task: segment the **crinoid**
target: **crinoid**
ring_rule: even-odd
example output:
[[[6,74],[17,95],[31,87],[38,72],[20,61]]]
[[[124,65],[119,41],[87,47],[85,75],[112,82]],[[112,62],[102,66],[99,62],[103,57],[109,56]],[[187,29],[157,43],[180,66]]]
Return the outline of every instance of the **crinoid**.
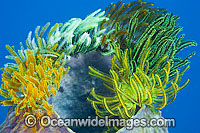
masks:
[[[183,27],[177,26],[177,21],[179,17],[168,13],[165,9],[154,7],[152,3],[148,3],[140,0],[126,4],[120,1],[116,4],[112,4],[104,11],[100,13],[100,9],[92,13],[83,20],[79,18],[73,18],[63,24],[57,23],[51,27],[48,33],[45,33],[51,23],[48,23],[41,28],[38,26],[35,31],[35,36],[32,38],[32,32],[29,33],[26,42],[26,48],[20,43],[21,49],[16,52],[14,46],[5,45],[11,55],[5,57],[15,61],[15,63],[7,63],[4,68],[0,68],[3,72],[2,77],[2,84],[0,90],[0,95],[4,97],[0,102],[1,106],[12,106],[7,119],[11,121],[10,127],[1,129],[2,132],[14,131],[25,132],[63,131],[60,127],[52,128],[53,127],[45,128],[41,127],[38,123],[32,128],[28,128],[24,123],[25,116],[30,114],[36,116],[37,120],[43,115],[48,115],[52,118],[58,118],[58,114],[54,110],[52,104],[47,100],[55,96],[60,86],[61,80],[64,75],[68,73],[69,67],[66,66],[66,62],[69,61],[68,57],[76,55],[83,54],[93,51],[97,51],[106,56],[111,55],[111,66],[109,75],[89,66],[90,75],[95,76],[103,80],[106,88],[112,93],[96,94],[94,87],[87,99],[91,103],[96,112],[99,117],[103,118],[107,116],[117,118],[129,119],[138,114],[144,107],[154,113],[174,101],[178,92],[188,84],[189,80],[181,83],[183,74],[189,69],[189,59],[196,53],[192,53],[183,59],[178,57],[178,53],[187,47],[198,45],[193,41],[184,41],[184,35],[179,35]],[[13,120],[16,126],[13,126]],[[64,127],[65,131],[69,129]],[[46,38],[42,36],[46,34]]]
[[[5,64],[5,68],[1,69],[5,72],[2,75],[2,81],[3,83],[1,87],[0,93],[5,99],[1,102],[2,106],[12,106],[15,108],[15,112],[16,116],[20,115],[19,121],[25,118],[27,115],[32,114],[38,118],[47,113],[50,117],[52,114],[56,114],[51,105],[49,105],[47,101],[50,96],[54,96],[59,89],[60,83],[62,76],[68,72],[68,69],[64,68],[64,67],[59,58],[55,61],[48,57],[42,56],[41,54],[35,55],[32,50],[25,50],[22,56],[22,51],[19,57],[14,49],[8,45],[6,47],[11,54],[17,64]]]
[[[21,49],[15,52],[14,46],[10,47],[9,45],[6,45],[7,50],[9,51],[11,55],[5,57],[9,59],[13,59],[16,63],[9,63],[5,64],[5,68],[0,68],[3,72],[2,77],[2,81],[3,83],[0,90],[0,95],[6,98],[1,101],[2,106],[11,106],[15,108],[15,113],[17,117],[20,115],[18,122],[19,122],[13,131],[27,131],[42,131],[41,126],[35,126],[33,130],[32,129],[28,130],[26,126],[22,123],[23,127],[19,123],[24,122],[25,116],[30,115],[28,114],[34,115],[38,120],[43,115],[48,115],[54,117],[58,117],[58,114],[54,111],[52,106],[48,102],[48,98],[55,96],[60,86],[62,76],[68,73],[69,67],[64,66],[67,61],[67,56],[74,55],[80,53],[84,53],[95,50],[99,47],[102,34],[106,29],[98,30],[98,24],[102,21],[108,18],[104,16],[104,12],[99,13],[100,9],[86,17],[84,20],[78,18],[74,18],[68,21],[64,24],[58,23],[51,27],[48,33],[46,38],[42,38],[50,23],[48,23],[40,29],[40,26],[37,27],[35,31],[35,38],[31,38],[32,32],[29,33],[26,43],[27,48],[22,47],[24,46],[20,42]]]
[[[114,95],[99,95],[95,93],[95,88],[92,89],[91,94],[88,98],[99,117],[103,117],[107,116],[112,117],[116,117],[128,119],[135,115],[143,105],[147,105],[154,110],[163,108],[174,101],[178,92],[188,84],[189,80],[188,80],[180,86],[181,76],[189,69],[188,60],[195,52],[183,59],[182,59],[176,55],[183,49],[189,46],[196,46],[197,44],[192,41],[187,41],[183,40],[184,35],[176,36],[183,28],[175,25],[179,17],[170,14],[166,14],[165,10],[157,8],[146,8],[152,4],[150,4],[139,1],[133,2],[126,5],[122,4],[120,7],[121,0],[116,6],[114,4],[110,6],[107,15],[110,19],[109,22],[102,23],[102,27],[107,26],[109,30],[113,31],[112,33],[104,34],[104,38],[102,40],[102,44],[104,50],[109,47],[111,50],[109,54],[113,53],[114,56],[111,62],[112,64],[112,68],[109,75],[99,71],[94,68],[89,67],[91,75],[100,78],[105,82],[105,85]],[[107,38],[106,41],[104,39]],[[185,66],[185,68],[181,67]]]
[[[67,55],[75,55],[79,53],[85,53],[91,51],[96,51],[100,44],[100,42],[102,35],[105,31],[106,30],[102,28],[100,31],[98,27],[101,22],[105,20],[107,22],[108,18],[104,16],[105,12],[101,12],[100,13],[101,9],[99,9],[88,16],[83,20],[79,18],[73,18],[63,24],[61,23],[57,23],[53,26],[52,26],[47,34],[47,38],[46,39],[42,37],[45,32],[49,26],[51,24],[49,23],[48,23],[40,29],[40,25],[39,27],[38,25],[35,31],[35,38],[31,39],[32,32],[30,32],[26,41],[27,48],[33,50],[38,53],[48,54],[49,56],[56,57],[60,56],[60,54],[64,52],[66,56]]]
[[[161,16],[167,12],[165,9],[157,8],[153,7],[154,3],[147,3],[143,1],[140,0],[128,3],[129,4],[122,3],[122,0],[121,0],[116,4],[112,4],[107,7],[105,11],[106,11],[106,16],[109,17],[109,21],[105,21],[105,20],[100,23],[100,29],[105,29],[108,31],[103,34],[103,37],[101,43],[101,48],[103,51],[107,51],[107,53],[102,53],[107,55],[112,53],[113,51],[113,45],[119,39],[124,41],[132,39],[132,42],[137,41],[149,24],[155,20],[157,18]],[[121,47],[126,48],[127,48],[127,46],[123,46],[121,43]],[[126,36],[125,35],[129,34],[130,35]]]

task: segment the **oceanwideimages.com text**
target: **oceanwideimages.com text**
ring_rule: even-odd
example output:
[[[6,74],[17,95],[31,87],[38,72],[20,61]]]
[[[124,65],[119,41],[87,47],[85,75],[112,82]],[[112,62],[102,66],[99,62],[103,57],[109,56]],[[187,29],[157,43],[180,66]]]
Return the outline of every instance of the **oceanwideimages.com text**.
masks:
[[[87,116],[89,117],[85,119],[64,119],[60,118],[56,119],[51,118],[48,116],[42,116],[39,120],[41,126],[46,127],[52,126],[53,127],[61,127],[65,126],[66,127],[102,127],[106,126],[110,127],[114,126],[119,127],[126,127],[127,130],[130,130],[134,128],[135,127],[175,127],[176,123],[175,119],[173,118],[168,119],[160,118],[153,118],[148,120],[144,118],[138,119],[139,118],[133,119],[134,118],[130,119],[126,120],[127,119],[112,119],[107,116],[103,119],[96,116],[97,117],[93,118],[91,116]],[[25,118],[25,122],[26,126],[31,127],[36,126],[34,125],[38,122],[37,121],[34,115],[29,115]]]

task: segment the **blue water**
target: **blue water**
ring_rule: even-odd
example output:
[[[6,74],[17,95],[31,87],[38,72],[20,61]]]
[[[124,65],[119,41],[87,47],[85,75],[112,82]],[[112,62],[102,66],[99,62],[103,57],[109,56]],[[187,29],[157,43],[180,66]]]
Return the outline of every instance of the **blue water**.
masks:
[[[52,25],[58,22],[65,22],[73,17],[78,17],[83,18],[94,11],[100,8],[103,9],[111,2],[118,2],[111,0],[78,0],[74,1],[64,0],[22,0],[18,1],[10,0],[0,0],[0,48],[1,52],[0,61],[1,59],[0,66],[1,68],[6,63],[11,61],[4,58],[4,57],[9,54],[5,48],[5,44],[14,45],[19,50],[19,42],[25,42],[27,35],[30,30],[34,31],[36,26],[46,24],[46,22],[51,22]],[[171,104],[165,107],[162,111],[162,115],[166,118],[176,118],[176,128],[169,128],[169,131],[173,133],[200,133],[200,128],[199,124],[200,116],[199,106],[200,90],[200,82],[199,78],[200,74],[199,68],[200,64],[200,46],[197,46],[184,50],[182,56],[188,55],[192,51],[194,50],[198,53],[190,59],[191,63],[191,67],[189,71],[185,74],[183,80],[190,79],[189,85],[180,92],[177,97],[175,101]],[[185,39],[195,40],[198,43],[200,43],[200,24],[199,26],[200,18],[199,16],[200,12],[199,7],[200,1],[196,0],[150,0],[157,6],[168,9],[169,12],[172,12],[176,15],[180,16],[181,18],[178,22],[180,26],[184,27],[183,33],[187,34],[186,35]],[[0,107],[0,124],[4,121],[9,107]],[[124,0],[127,4],[131,0]]]

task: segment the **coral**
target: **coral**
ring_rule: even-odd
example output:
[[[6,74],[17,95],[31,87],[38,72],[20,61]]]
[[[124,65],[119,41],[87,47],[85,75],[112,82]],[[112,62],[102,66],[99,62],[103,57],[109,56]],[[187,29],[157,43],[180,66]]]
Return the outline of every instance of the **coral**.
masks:
[[[0,132],[12,132],[16,133],[19,132],[23,133],[32,132],[54,132],[59,133],[74,132],[72,131],[68,128],[64,127],[54,127],[44,128],[40,128],[40,125],[34,126],[37,128],[27,128],[24,123],[24,119],[20,119],[20,116],[16,116],[15,112],[13,107],[10,108],[5,121],[0,125]],[[57,118],[56,114],[53,114],[52,116],[53,118]],[[38,129],[40,130],[37,130]]]
[[[154,132],[163,133],[168,133],[167,127],[163,126],[165,127],[144,127],[146,126],[142,127],[131,127],[131,125],[129,125],[131,129],[129,129],[123,128],[116,132],[119,133],[131,133],[135,132],[133,133],[149,132],[154,133]],[[150,121],[152,118],[157,119],[165,119],[161,116],[161,112],[155,113],[147,107],[145,105],[140,112],[136,115],[131,118],[134,119],[144,119],[144,118],[148,121]]]
[[[93,51],[95,52],[91,52],[84,54],[80,54],[79,56],[70,58],[70,61],[69,61],[65,64],[70,67],[70,70],[62,79],[59,91],[56,94],[56,96],[50,98],[50,102],[54,109],[59,115],[62,119],[69,118],[80,118],[87,119],[89,115],[91,118],[95,118],[96,116],[95,112],[91,105],[87,100],[87,98],[90,93],[92,87],[98,88],[101,87],[101,89],[96,89],[97,93],[107,94],[109,92],[106,87],[104,87],[102,81],[97,78],[91,77],[88,72],[89,72],[88,66],[92,66],[106,73],[109,73],[109,69],[111,68],[111,64],[110,61],[112,58],[112,56],[104,56],[99,53],[99,52]],[[70,125],[69,128],[76,132],[84,133],[89,132],[101,132],[106,129],[106,127],[78,126],[74,126]]]
[[[184,59],[178,57],[178,53],[187,47],[198,45],[193,41],[186,41],[183,39],[184,35],[177,36],[183,27],[177,26],[177,21],[179,17],[171,14],[167,14],[165,9],[154,7],[152,3],[147,3],[140,0],[126,4],[119,1],[116,5],[112,4],[104,11],[100,13],[100,9],[92,13],[83,20],[79,18],[73,18],[65,23],[57,23],[50,28],[46,38],[42,37],[51,23],[48,23],[40,29],[39,25],[35,31],[35,38],[32,38],[32,32],[30,32],[26,41],[26,49],[20,42],[21,48],[16,54],[14,46],[5,45],[11,55],[5,57],[15,61],[15,63],[9,63],[5,64],[5,68],[0,68],[3,72],[2,77],[2,85],[0,91],[0,95],[6,98],[0,102],[3,106],[12,106],[16,116],[9,112],[9,116],[13,116],[9,121],[17,124],[8,131],[20,131],[24,132],[33,131],[50,131],[51,129],[44,129],[37,123],[35,127],[30,129],[24,126],[24,117],[30,114],[34,114],[38,120],[43,115],[47,114],[53,118],[58,118],[59,116],[49,101],[53,99],[59,89],[63,75],[67,74],[69,69],[66,65],[67,61],[70,61],[70,57],[74,58],[82,54],[86,54],[93,51],[101,53],[102,55],[112,57],[111,62],[112,65],[108,74],[89,66],[89,74],[103,80],[105,88],[111,92],[103,94],[97,94],[95,89],[93,88],[87,100],[91,103],[98,116],[104,118],[105,116],[129,119],[137,116],[143,112],[150,112],[154,116],[156,112],[174,101],[178,92],[188,84],[189,80],[180,85],[183,75],[189,68],[189,58],[193,56],[195,52],[191,54]],[[65,130],[60,128],[53,129],[51,130],[58,131]],[[68,127],[65,131],[69,131]]]

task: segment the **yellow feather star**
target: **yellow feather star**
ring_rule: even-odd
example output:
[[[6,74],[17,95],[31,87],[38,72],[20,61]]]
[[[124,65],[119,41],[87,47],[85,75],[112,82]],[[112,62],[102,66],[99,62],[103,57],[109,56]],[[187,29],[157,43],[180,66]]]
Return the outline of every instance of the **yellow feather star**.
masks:
[[[157,70],[151,70],[150,74],[148,68],[144,68],[148,66],[148,62],[146,59],[150,50],[145,51],[142,56],[144,57],[140,62],[139,68],[137,67],[135,72],[131,72],[128,57],[127,55],[129,51],[128,48],[123,54],[117,47],[116,54],[112,60],[112,68],[110,71],[111,76],[108,76],[91,67],[89,67],[91,75],[95,76],[107,82],[106,87],[113,92],[114,92],[114,96],[102,96],[95,93],[94,88],[91,93],[92,97],[88,97],[88,101],[92,102],[92,104],[98,116],[103,118],[108,115],[113,116],[119,116],[122,118],[130,118],[137,113],[136,107],[141,108],[144,104],[154,108],[155,109],[162,109],[168,104],[172,103],[176,97],[176,93],[185,86],[187,85],[188,81],[181,87],[178,86],[179,81],[180,83],[179,73],[177,70],[176,73],[178,74],[169,81],[170,67],[171,69],[170,62],[171,61],[167,61],[167,64],[163,68],[163,74],[158,74],[154,72]],[[155,69],[157,69],[166,58],[165,56],[157,62]]]
[[[18,66],[17,69],[8,66],[3,69],[5,71],[2,77],[3,84],[0,90],[0,95],[8,99],[1,102],[2,106],[14,106],[15,108],[16,115],[20,115],[33,114],[37,116],[41,116],[46,111],[50,116],[54,112],[50,105],[49,106],[47,102],[47,98],[52,94],[54,97],[59,88],[61,77],[69,71],[61,65],[60,59],[55,61],[50,58],[40,54],[36,54],[31,50],[26,50],[26,57],[23,61],[11,47],[7,45],[6,47],[13,56],[15,56],[15,60]],[[55,63],[56,61],[56,65],[54,65]]]

